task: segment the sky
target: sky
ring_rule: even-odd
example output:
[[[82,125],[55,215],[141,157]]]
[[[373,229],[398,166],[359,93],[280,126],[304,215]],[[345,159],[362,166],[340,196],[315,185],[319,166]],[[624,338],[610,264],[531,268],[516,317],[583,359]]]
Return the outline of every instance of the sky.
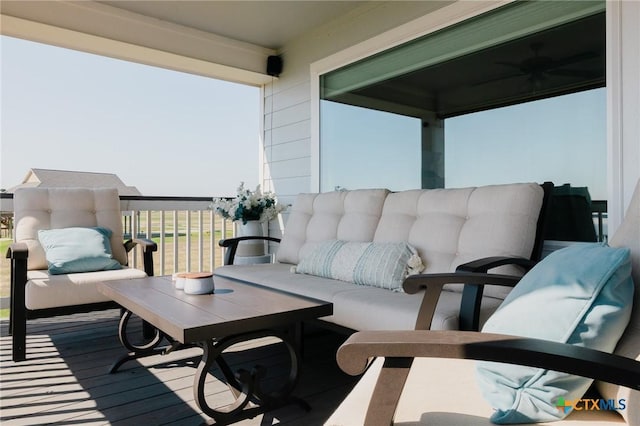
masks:
[[[585,91],[444,119],[444,185],[449,188],[477,186],[518,182],[540,182],[551,181],[558,186],[568,183],[575,187],[587,187],[593,200],[607,200],[606,149],[606,88],[598,88]],[[322,134],[330,142],[322,146],[322,190],[331,190],[337,187],[351,189],[365,187],[383,187],[397,191],[421,187],[420,163],[421,135],[421,123],[419,119],[325,101],[321,103]]]
[[[0,35],[0,130],[0,188],[9,188],[22,182],[30,168],[35,168],[115,173],[128,185],[137,187],[143,195],[187,196],[231,196],[242,180],[251,188],[258,184],[260,97],[259,88],[123,61]]]

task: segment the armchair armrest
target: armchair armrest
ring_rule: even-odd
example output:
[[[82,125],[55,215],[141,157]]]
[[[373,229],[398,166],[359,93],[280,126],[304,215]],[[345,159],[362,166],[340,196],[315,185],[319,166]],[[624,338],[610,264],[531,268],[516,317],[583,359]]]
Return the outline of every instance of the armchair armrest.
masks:
[[[460,312],[459,328],[462,330],[475,331],[479,330],[480,322],[480,310],[484,286],[479,284],[477,285],[465,285],[463,291]],[[460,265],[456,268],[456,272],[478,272],[487,273],[489,269],[507,265],[513,265],[522,267],[527,273],[537,262],[524,258],[514,257],[494,256],[480,259]]]
[[[136,238],[126,241],[124,244],[127,253],[131,251],[136,245],[142,246],[143,256],[143,260],[145,273],[149,276],[154,276],[153,252],[157,251],[157,243],[149,239],[143,238]]]
[[[24,243],[18,242],[14,242],[9,245],[7,250],[6,257],[8,259],[28,259],[28,246]]]
[[[262,240],[275,242],[280,243],[281,239],[280,238],[265,236],[245,236],[239,237],[219,240],[219,246],[227,249],[225,253],[224,261],[224,265],[232,265],[234,261],[238,245],[239,242],[249,240]]]
[[[445,284],[454,283],[462,283],[466,285],[477,286],[481,286],[487,284],[508,286],[512,287],[516,285],[520,278],[508,275],[497,274],[462,272],[456,272],[452,273],[422,274],[414,275],[407,277],[403,283],[403,288],[406,293],[413,294],[423,290],[425,291],[416,322],[415,330],[426,330],[430,329],[436,306],[443,288]],[[473,312],[469,315],[476,315],[479,319],[479,304],[478,302],[477,312]]]
[[[387,425],[392,424],[392,419],[412,362],[415,357],[429,357],[467,359],[500,362],[554,370],[604,381],[639,390],[640,386],[640,362],[635,360],[583,347],[537,339],[533,339],[496,334],[462,331],[419,331],[364,331],[353,334],[338,350],[337,359],[340,368],[347,373],[353,375],[361,374],[366,368],[370,358],[382,356],[386,358],[368,409],[366,424]]]
[[[476,272],[488,272],[488,270],[501,266],[510,265],[514,265],[522,267],[527,271],[531,269],[537,262],[525,258],[515,257],[495,256],[475,260],[464,264],[459,265],[456,269],[456,271]]]

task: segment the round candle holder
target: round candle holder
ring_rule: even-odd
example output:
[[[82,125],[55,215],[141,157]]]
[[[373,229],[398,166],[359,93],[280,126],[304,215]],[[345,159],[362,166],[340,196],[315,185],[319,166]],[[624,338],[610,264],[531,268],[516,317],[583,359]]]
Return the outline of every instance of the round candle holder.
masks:
[[[202,294],[211,294],[214,290],[214,283],[212,273],[203,272],[205,273],[190,273],[184,274],[184,280],[185,278],[184,287],[184,292],[187,294],[193,294],[197,295]]]

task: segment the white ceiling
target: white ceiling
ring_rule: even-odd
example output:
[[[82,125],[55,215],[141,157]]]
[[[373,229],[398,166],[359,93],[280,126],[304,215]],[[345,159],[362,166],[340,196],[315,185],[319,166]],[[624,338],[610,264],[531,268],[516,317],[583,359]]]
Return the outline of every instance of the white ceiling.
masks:
[[[266,84],[272,79],[266,72],[267,57],[279,53],[280,48],[305,33],[352,14],[356,17],[357,12],[384,2],[372,1],[272,1],[114,0],[110,1],[36,0],[0,0],[1,34],[120,59],[252,85]]]
[[[161,20],[272,49],[278,49],[291,40],[309,30],[347,13],[366,2],[360,1],[192,1],[165,1],[161,0],[137,1],[99,1],[107,5]]]

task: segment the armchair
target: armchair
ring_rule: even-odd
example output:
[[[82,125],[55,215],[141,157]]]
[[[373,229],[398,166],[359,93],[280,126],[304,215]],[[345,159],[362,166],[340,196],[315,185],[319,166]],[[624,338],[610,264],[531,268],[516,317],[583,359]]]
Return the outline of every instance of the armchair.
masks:
[[[145,239],[135,239],[124,242],[119,197],[116,189],[54,188],[20,188],[14,193],[15,237],[5,256],[11,259],[11,299],[9,332],[12,336],[12,361],[26,360],[26,320],[118,307],[118,305],[97,291],[95,284],[106,280],[135,278],[153,275],[153,252],[157,250],[155,242]],[[38,237],[38,231],[59,229],[72,227],[101,227],[110,231],[110,245],[112,256],[119,264],[119,269],[56,274],[49,273],[45,251]],[[144,271],[127,267],[127,253],[136,245],[140,245],[143,251]]]
[[[464,331],[370,331],[354,333],[340,348],[337,355],[338,364],[346,372],[353,375],[365,373],[360,381],[327,422],[326,425],[351,425],[428,424],[441,426],[490,425],[489,417],[494,413],[492,407],[486,402],[476,384],[476,372],[472,360],[491,361],[541,368],[596,379],[595,385],[588,391],[597,393],[593,396],[585,396],[584,404],[576,406],[564,420],[547,424],[632,425],[640,424],[640,186],[639,182],[623,223],[609,243],[613,247],[626,247],[630,249],[632,274],[635,285],[634,306],[629,323],[613,354],[566,343],[489,333]],[[436,295],[448,277],[441,274],[427,278],[408,280],[404,283],[406,292],[421,286]],[[492,275],[494,284],[515,285],[519,278],[499,277]],[[468,273],[471,278],[466,284],[485,283],[490,277],[475,273]],[[604,407],[594,401],[604,401]],[[379,356],[371,365],[369,360]]]

